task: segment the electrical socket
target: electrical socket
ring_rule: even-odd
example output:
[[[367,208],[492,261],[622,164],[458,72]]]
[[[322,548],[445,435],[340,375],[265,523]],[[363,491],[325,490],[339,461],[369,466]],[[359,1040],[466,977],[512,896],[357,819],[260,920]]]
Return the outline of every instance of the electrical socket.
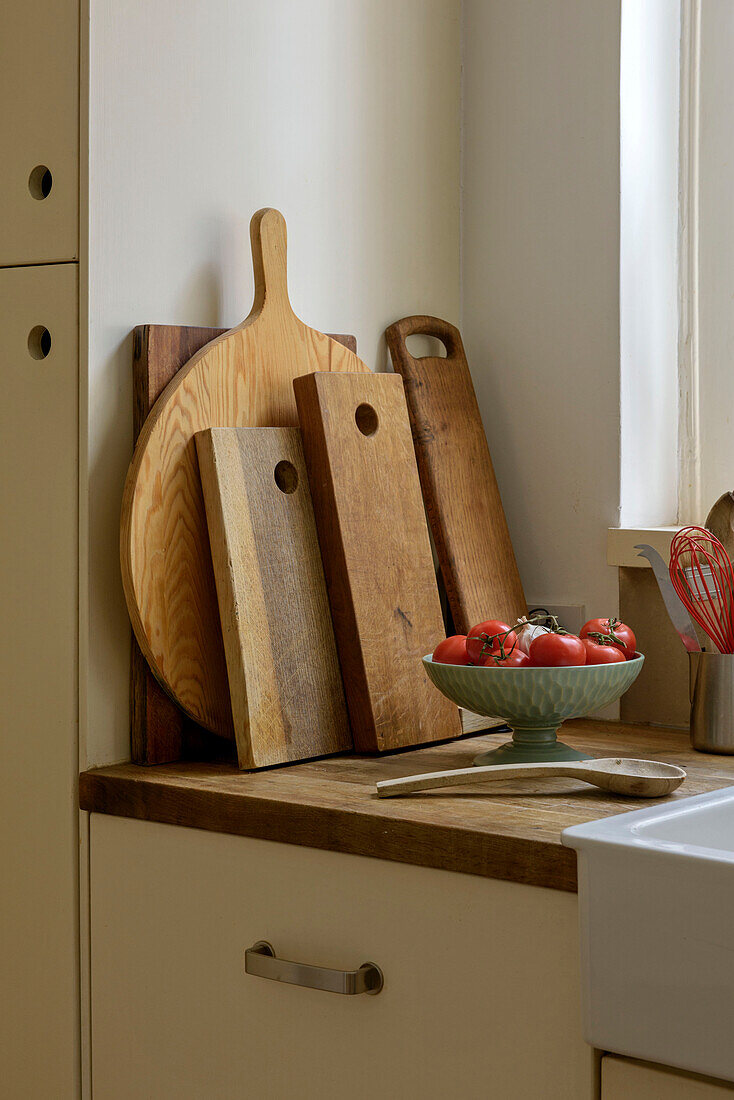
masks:
[[[528,612],[539,609],[546,610],[557,618],[561,626],[570,633],[577,634],[587,620],[585,605],[558,605],[541,601],[529,602]]]

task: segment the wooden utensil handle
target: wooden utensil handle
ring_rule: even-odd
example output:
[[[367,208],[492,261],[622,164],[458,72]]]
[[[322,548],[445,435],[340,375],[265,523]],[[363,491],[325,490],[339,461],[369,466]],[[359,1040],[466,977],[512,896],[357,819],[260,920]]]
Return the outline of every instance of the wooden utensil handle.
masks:
[[[377,782],[377,792],[379,797],[389,797],[431,789],[460,785],[468,785],[476,782],[495,781],[519,778],[541,778],[557,776],[569,776],[584,780],[583,769],[573,763],[529,763],[475,767],[430,773],[399,779]]]
[[[459,330],[455,327],[442,319],[423,315],[403,318],[390,326],[386,331],[389,348],[394,360],[398,360],[402,368],[399,373],[411,373],[411,364],[415,362],[415,358],[407,348],[406,339],[411,336],[427,336],[437,338],[445,345],[448,360],[462,354],[463,347]]]

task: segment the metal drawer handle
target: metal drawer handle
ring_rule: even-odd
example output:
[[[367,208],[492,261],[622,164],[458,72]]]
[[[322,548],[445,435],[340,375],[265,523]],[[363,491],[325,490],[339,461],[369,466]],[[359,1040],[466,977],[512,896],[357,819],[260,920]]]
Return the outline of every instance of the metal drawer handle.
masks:
[[[277,958],[273,947],[266,941],[259,941],[245,952],[245,973],[276,981],[347,995],[355,995],[365,993],[375,995],[383,989],[383,974],[379,967],[371,962],[365,962],[357,971],[342,971],[289,961]]]

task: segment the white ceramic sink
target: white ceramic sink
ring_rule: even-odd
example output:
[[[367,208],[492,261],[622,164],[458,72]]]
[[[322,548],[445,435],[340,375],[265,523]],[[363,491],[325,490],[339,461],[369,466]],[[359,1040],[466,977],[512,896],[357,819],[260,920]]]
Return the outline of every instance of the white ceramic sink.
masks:
[[[584,1037],[595,1047],[734,1081],[734,786],[707,794],[673,799],[664,804],[569,828],[561,835],[564,844],[577,850],[578,859]]]

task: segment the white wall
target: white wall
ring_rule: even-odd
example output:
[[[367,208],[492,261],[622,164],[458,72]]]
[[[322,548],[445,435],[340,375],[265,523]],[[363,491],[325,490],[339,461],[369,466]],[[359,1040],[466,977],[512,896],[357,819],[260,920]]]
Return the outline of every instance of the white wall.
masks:
[[[385,369],[384,326],[410,312],[435,313],[457,322],[463,282],[463,332],[526,592],[531,600],[587,606],[589,614],[616,610],[617,573],[605,565],[606,530],[619,522],[620,471],[619,276],[619,3],[615,0],[464,0],[463,114],[460,99],[460,0],[310,0],[276,0],[266,5],[230,0],[131,0],[123,8],[91,1],[89,284],[89,667],[85,763],[97,764],[127,757],[129,627],[119,579],[117,533],[122,484],[131,449],[130,330],[142,322],[232,325],[248,312],[252,291],[248,233],[249,214],[262,205],[278,206],[289,220],[291,298],[300,317],[325,330],[354,331],[369,367]],[[464,150],[462,190],[459,175],[462,118]]]
[[[701,515],[681,518],[700,523],[716,499],[724,492],[734,488],[734,434],[732,427],[734,400],[734,165],[733,147],[734,91],[734,5],[728,0],[705,0],[701,5],[700,42],[700,85],[698,181],[699,185],[698,272],[698,349],[700,384]]]
[[[678,499],[678,158],[680,55],[680,7],[676,0],[622,0],[620,99],[621,163],[620,244],[621,439],[621,526],[667,526],[676,522]]]
[[[614,612],[618,600],[616,571],[605,565],[607,527],[617,524],[619,513],[619,58],[620,10],[614,0],[465,0],[464,76],[463,333],[527,597],[558,604],[585,603],[590,615]]]
[[[266,204],[280,208],[288,220],[291,298],[296,313],[316,328],[357,334],[360,353],[371,368],[384,369],[387,360],[381,334],[388,323],[406,314],[423,311],[459,321],[460,0],[270,0],[266,4],[246,0],[129,0],[124,5],[91,0],[89,275],[89,677],[84,762],[93,765],[129,757],[128,690],[129,626],[118,574],[118,521],[123,479],[131,451],[131,329],[142,322],[232,325],[248,314],[252,296],[248,225],[251,213]]]
[[[674,0],[624,0],[622,30],[622,82],[647,112],[634,116],[631,100],[622,104],[622,523],[671,523],[676,517],[672,495],[671,456],[680,450],[679,522],[703,522],[712,503],[734,485],[734,437],[731,411],[734,406],[734,205],[734,162],[731,155],[734,108],[734,5],[728,0],[692,0],[684,5],[682,121],[680,211],[678,218],[678,181],[672,177],[677,153],[679,3]],[[676,267],[672,227],[680,232],[680,440],[676,440],[677,373],[671,339],[679,324],[672,282]],[[640,56],[634,56],[635,35]]]

